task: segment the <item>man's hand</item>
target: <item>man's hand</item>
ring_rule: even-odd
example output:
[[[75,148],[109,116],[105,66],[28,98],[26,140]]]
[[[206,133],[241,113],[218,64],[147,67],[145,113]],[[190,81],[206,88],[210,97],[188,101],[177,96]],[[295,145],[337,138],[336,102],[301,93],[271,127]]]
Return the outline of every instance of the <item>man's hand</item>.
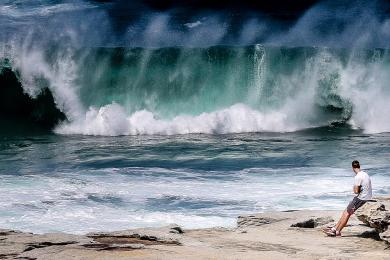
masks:
[[[353,191],[355,194],[359,194],[361,190],[361,186],[355,186],[353,187]]]

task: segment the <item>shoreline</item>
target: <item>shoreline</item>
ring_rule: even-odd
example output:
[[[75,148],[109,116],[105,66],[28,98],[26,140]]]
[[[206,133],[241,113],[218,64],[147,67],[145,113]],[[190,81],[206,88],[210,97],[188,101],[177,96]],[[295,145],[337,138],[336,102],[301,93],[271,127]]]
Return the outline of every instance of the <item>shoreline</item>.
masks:
[[[322,227],[335,224],[342,211],[334,211],[294,210],[279,212],[270,212],[240,216],[237,220],[237,226],[233,228],[226,228],[220,227],[197,229],[183,229],[175,224],[159,228],[145,228],[133,229],[111,232],[95,232],[82,235],[59,233],[36,234],[4,229],[0,229],[0,259],[175,259],[335,259],[365,259],[370,256],[376,259],[390,259],[390,234],[388,228],[390,217],[390,197],[379,198],[377,202],[368,203],[358,210],[342,233],[342,237],[334,238],[328,237],[320,231]]]

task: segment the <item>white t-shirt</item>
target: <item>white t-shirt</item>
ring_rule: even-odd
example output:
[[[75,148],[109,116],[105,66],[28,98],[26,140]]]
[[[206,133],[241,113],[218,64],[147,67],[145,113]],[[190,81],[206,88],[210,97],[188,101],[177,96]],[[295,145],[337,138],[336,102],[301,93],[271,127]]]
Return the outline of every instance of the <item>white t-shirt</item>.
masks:
[[[368,174],[362,170],[358,172],[354,178],[354,185],[357,186],[361,186],[361,190],[357,197],[362,200],[371,200],[372,198],[372,191],[371,180]]]

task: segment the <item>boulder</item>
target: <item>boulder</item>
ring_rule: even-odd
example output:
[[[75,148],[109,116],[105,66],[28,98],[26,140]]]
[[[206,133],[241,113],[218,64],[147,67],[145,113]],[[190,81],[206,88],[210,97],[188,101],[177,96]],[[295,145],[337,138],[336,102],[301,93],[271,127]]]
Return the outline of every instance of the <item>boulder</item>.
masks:
[[[379,234],[379,238],[390,243],[390,231],[389,227],[390,223],[390,211],[385,208],[389,205],[388,200],[383,200],[379,199],[376,201],[368,202],[360,208],[355,212],[357,218],[368,226],[374,228]]]
[[[388,229],[387,228],[390,223],[390,211],[386,210],[385,205],[382,203],[378,201],[379,202],[368,202],[360,208],[355,212],[357,218],[364,223],[369,226],[374,228],[379,232],[383,232]]]

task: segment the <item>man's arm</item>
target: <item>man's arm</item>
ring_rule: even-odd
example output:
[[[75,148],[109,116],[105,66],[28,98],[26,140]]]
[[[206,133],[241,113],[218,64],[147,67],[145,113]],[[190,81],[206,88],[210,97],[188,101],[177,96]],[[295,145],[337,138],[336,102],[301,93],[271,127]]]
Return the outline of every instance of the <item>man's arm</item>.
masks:
[[[359,176],[355,176],[354,181],[353,191],[355,194],[359,194],[361,190],[362,180]]]

